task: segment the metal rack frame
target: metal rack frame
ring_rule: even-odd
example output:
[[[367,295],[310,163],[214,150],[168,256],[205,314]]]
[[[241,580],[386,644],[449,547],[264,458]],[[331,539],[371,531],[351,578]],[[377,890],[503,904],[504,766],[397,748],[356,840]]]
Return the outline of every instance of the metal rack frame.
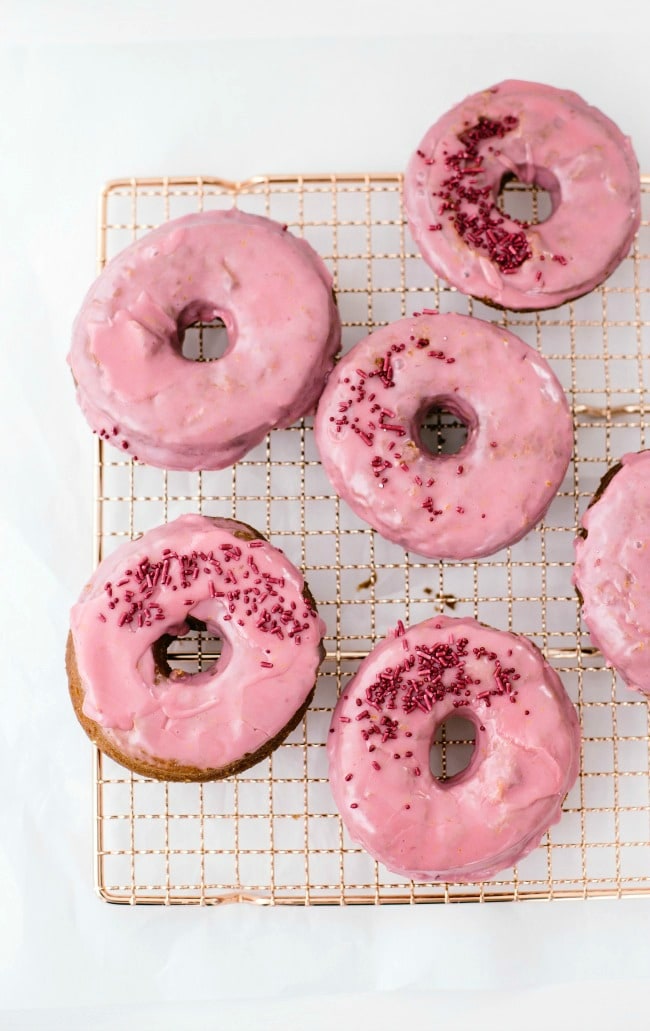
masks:
[[[303,569],[328,627],[327,658],[320,672],[314,702],[302,724],[268,760],[233,779],[203,785],[167,784],[136,777],[94,751],[96,888],[106,901],[134,904],[215,904],[244,900],[262,904],[405,903],[647,895],[650,891],[650,720],[646,699],[628,692],[589,643],[571,584],[572,542],[577,523],[603,472],[621,453],[646,446],[650,316],[650,176],[642,179],[645,217],[632,253],[599,291],[554,311],[521,315],[490,310],[440,283],[419,258],[403,219],[399,173],[259,176],[238,184],[210,177],[117,180],[107,184],[100,201],[98,266],[139,235],[177,214],[232,205],[274,218],[315,245],[332,271],[344,328],[344,351],[379,325],[426,307],[465,312],[505,325],[546,355],[566,389],[574,415],[575,458],[543,524],[512,548],[479,562],[431,563],[375,536],[331,491],[314,450],[310,417],[288,430],[276,431],[235,467],[219,472],[179,473],[156,470],[126,458],[98,440],[95,469],[95,561],[123,540],[188,510],[233,516],[255,525]],[[469,615],[532,637],[559,672],[579,712],[583,731],[580,779],[565,801],[563,819],[518,867],[477,885],[419,884],[402,879],[380,867],[348,839],[329,794],[324,741],[334,700],[359,660],[398,618],[415,623],[435,611]],[[456,768],[472,747],[462,723],[444,725],[436,747],[442,771]],[[176,663],[195,670],[214,656],[214,641],[195,635],[177,643]],[[506,204],[535,219],[536,192],[515,183],[507,189]],[[197,327],[192,357],[208,361],[211,327]]]

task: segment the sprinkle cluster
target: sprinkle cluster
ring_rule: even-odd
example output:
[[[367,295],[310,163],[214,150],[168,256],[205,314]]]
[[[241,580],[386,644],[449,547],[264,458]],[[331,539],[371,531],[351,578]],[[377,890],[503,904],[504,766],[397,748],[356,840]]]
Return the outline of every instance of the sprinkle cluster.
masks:
[[[466,128],[457,136],[462,148],[452,153],[443,150],[445,167],[448,173],[432,196],[439,198],[438,217],[446,216],[464,242],[479,252],[485,253],[504,275],[514,274],[532,255],[525,230],[529,228],[529,223],[504,216],[495,203],[491,184],[481,185],[486,172],[484,153],[478,149],[485,141],[502,139],[520,124],[515,116],[507,115],[502,119],[494,119],[481,115],[475,125],[465,121]],[[428,165],[435,164],[435,159],[418,150],[418,156]],[[501,151],[489,143],[485,151],[497,158]],[[428,226],[431,232],[442,230],[442,222],[437,222]],[[563,255],[553,255],[553,259],[561,264],[567,263]],[[543,278],[540,269],[536,274],[537,282]]]
[[[360,733],[370,753],[375,751],[377,743],[412,738],[406,717],[417,710],[429,714],[435,703],[454,695],[453,707],[457,709],[482,703],[489,708],[493,698],[505,696],[514,704],[518,699],[518,691],[515,686],[520,677],[515,668],[502,662],[496,652],[489,651],[483,646],[473,647],[471,654],[478,660],[484,660],[486,671],[485,679],[474,677],[467,671],[468,639],[460,636],[456,641],[452,635],[447,642],[439,642],[431,646],[420,644],[411,649],[401,620],[395,632],[395,637],[402,637],[405,655],[403,660],[395,665],[386,667],[365,690],[365,697],[356,697],[355,702],[360,711],[353,720],[360,724]],[[406,746],[406,750],[392,753],[393,760],[410,760],[414,753]],[[414,762],[411,772],[419,777],[422,771]],[[339,716],[340,723],[353,723],[352,717]],[[381,765],[373,759],[372,768],[379,771]],[[353,776],[350,772],[345,779],[349,782]],[[513,656],[510,648],[506,657]]]
[[[264,546],[264,541],[258,539],[240,543],[222,543],[216,551],[193,551],[187,554],[165,548],[160,559],[142,558],[137,564],[125,570],[119,581],[104,583],[109,618],[116,621],[118,626],[136,630],[167,618],[164,603],[166,592],[189,591],[183,605],[188,609],[206,598],[222,599],[226,611],[222,617],[225,622],[233,620],[241,627],[252,622],[256,629],[282,640],[289,639],[299,646],[302,632],[308,630],[316,613],[308,599],[303,598],[301,606],[293,600],[287,601],[282,591],[285,586],[285,578],[260,571],[255,559],[254,550]],[[100,612],[98,618],[107,623],[107,614]],[[268,669],[272,664],[266,660],[260,664]]]

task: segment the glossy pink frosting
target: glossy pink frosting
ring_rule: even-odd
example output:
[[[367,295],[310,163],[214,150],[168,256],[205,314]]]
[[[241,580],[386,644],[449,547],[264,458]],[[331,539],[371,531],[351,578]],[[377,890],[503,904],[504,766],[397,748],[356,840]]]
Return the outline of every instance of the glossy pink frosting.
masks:
[[[638,164],[630,141],[608,117],[572,92],[541,84],[510,80],[471,96],[445,114],[428,130],[407,168],[404,186],[404,201],[410,228],[425,260],[437,274],[464,293],[513,310],[535,310],[553,307],[587,293],[603,281],[628,253],[640,221],[640,189]],[[550,194],[553,212],[544,222],[528,226],[500,214],[494,207],[504,178],[513,175],[523,183],[535,183]],[[512,246],[529,257],[508,271],[507,249]],[[503,258],[498,260],[500,233],[506,233]],[[484,225],[489,208],[489,235],[476,227]],[[456,157],[470,144],[467,160]]]
[[[349,835],[391,871],[419,880],[475,881],[485,879],[517,862],[537,845],[546,830],[560,819],[562,802],[576,779],[579,766],[579,726],[576,713],[556,673],[527,639],[483,626],[472,619],[456,619],[438,616],[395,634],[375,647],[344,691],[334,711],[328,742],[329,776],[334,797]],[[468,768],[443,783],[430,771],[430,750],[436,728],[452,715],[465,717],[476,725],[476,745]]]
[[[304,596],[304,578],[282,553],[264,540],[243,540],[233,534],[243,526],[224,519],[185,515],[119,547],[100,564],[71,613],[71,627],[78,670],[85,694],[82,711],[102,727],[120,750],[140,760],[155,758],[204,769],[224,767],[260,749],[284,728],[312,691],[321,657],[320,643],[326,628]],[[222,640],[221,656],[212,668],[190,676],[162,676],[155,668],[152,646],[166,633],[176,637],[187,631],[187,616],[203,622]]]
[[[575,541],[575,563],[573,580],[583,599],[582,614],[595,646],[601,650],[607,662],[618,671],[630,689],[650,694],[650,509],[650,450],[623,455],[620,467],[606,485],[604,491],[586,511],[580,523],[587,537],[578,536]]]
[[[563,478],[572,452],[572,421],[563,390],[546,360],[506,329],[459,314],[432,314],[403,319],[379,330],[360,342],[339,362],[330,377],[318,407],[314,431],[323,466],[334,487],[356,513],[386,538],[427,557],[460,559],[488,555],[520,539],[543,517]],[[468,426],[467,443],[457,454],[434,456],[420,447],[420,426],[425,413],[436,405],[459,416]]]
[[[332,280],[321,259],[307,243],[286,232],[277,222],[233,210],[195,214],[166,223],[125,249],[110,262],[88,292],[74,326],[69,360],[77,386],[77,398],[92,428],[119,448],[152,465],[176,469],[217,469],[231,465],[262,440],[270,428],[288,426],[314,407],[340,344],[340,323],[332,292]],[[184,330],[192,323],[222,318],[230,343],[222,359],[199,363],[183,357],[180,347]]]

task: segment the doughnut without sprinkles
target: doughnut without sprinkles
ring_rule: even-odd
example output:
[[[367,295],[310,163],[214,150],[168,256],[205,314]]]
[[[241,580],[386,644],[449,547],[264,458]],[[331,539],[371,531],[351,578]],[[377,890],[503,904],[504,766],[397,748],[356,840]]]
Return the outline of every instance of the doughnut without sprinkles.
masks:
[[[357,514],[386,538],[429,558],[465,559],[488,555],[519,540],[540,520],[557,492],[571,457],[573,436],[572,420],[562,388],[546,360],[517,337],[501,327],[467,316],[434,313],[404,319],[380,329],[356,345],[335,367],[319,403],[314,431],[323,466],[335,489]],[[423,449],[419,432],[426,413],[437,406],[459,417],[468,427],[467,443],[457,454],[435,456]]]
[[[418,880],[481,881],[516,863],[536,847],[546,830],[560,819],[562,803],[578,774],[580,745],[578,718],[556,672],[545,662],[540,652],[523,637],[489,628],[473,620],[439,616],[397,633],[378,644],[362,663],[334,709],[328,741],[329,777],[334,798],[350,837],[393,872]],[[430,750],[437,727],[454,714],[469,720],[476,726],[476,743],[469,767],[446,781],[439,781],[430,770]]]
[[[640,222],[640,181],[638,164],[630,141],[608,117],[572,92],[541,84],[510,80],[469,97],[445,114],[429,129],[407,167],[404,186],[404,202],[410,228],[424,259],[438,275],[463,292],[498,307],[521,311],[551,308],[589,292],[608,277],[628,253]],[[504,215],[496,205],[503,183],[513,177],[549,192],[553,213],[543,222],[532,225]]]
[[[190,215],[164,224],[125,249],[110,262],[89,290],[74,326],[69,360],[77,387],[77,399],[92,429],[120,450],[151,465],[181,470],[218,469],[231,465],[262,440],[270,428],[286,428],[314,407],[340,345],[340,324],[329,274],[315,250],[273,221],[233,210]],[[209,362],[192,361],[182,356],[184,330],[196,322],[209,322],[220,318],[227,329],[228,347],[222,358]]]
[[[278,549],[274,548],[253,529],[235,520],[185,515],[119,547],[101,563],[72,610],[67,659],[70,690],[76,714],[91,739],[114,760],[144,776],[168,780],[202,781],[230,776],[259,762],[295,727],[308,707],[323,654],[321,641],[325,630],[301,574]],[[191,629],[205,629],[222,640],[221,655],[212,667],[192,675],[169,668],[166,645]]]
[[[583,516],[575,543],[575,564],[573,578],[582,602],[582,614],[594,645],[600,649],[608,664],[617,670],[629,688],[650,695],[650,564],[648,556],[650,545],[650,450],[625,455],[604,477],[589,507]]]

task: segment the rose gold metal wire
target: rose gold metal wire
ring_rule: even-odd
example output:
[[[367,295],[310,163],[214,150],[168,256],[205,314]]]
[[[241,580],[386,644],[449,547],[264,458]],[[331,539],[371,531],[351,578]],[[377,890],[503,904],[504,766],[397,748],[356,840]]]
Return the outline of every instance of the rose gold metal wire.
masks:
[[[267,761],[231,780],[203,785],[162,784],[133,776],[96,751],[93,756],[95,881],[100,896],[110,902],[133,904],[379,904],[650,895],[650,721],[645,700],[626,691],[605,666],[583,628],[571,582],[571,541],[579,518],[608,463],[624,451],[646,446],[645,347],[650,317],[650,229],[645,218],[633,252],[607,284],[585,300],[539,315],[500,314],[462,297],[428,273],[409,239],[402,213],[399,173],[260,176],[239,183],[211,177],[124,179],[108,183],[99,200],[98,267],[130,241],[166,219],[192,211],[236,206],[273,217],[312,242],[330,266],[338,293],[346,348],[378,325],[426,307],[469,312],[508,326],[547,355],[564,384],[574,413],[576,455],[564,484],[544,523],[518,545],[487,561],[462,563],[430,563],[387,544],[356,520],[327,486],[314,450],[311,419],[274,434],[230,471],[186,474],[150,469],[96,442],[94,556],[96,563],[117,544],[185,511],[232,515],[258,525],[304,569],[328,626],[327,655],[312,706],[303,723]],[[325,752],[329,712],[358,661],[398,618],[416,621],[435,611],[468,614],[533,637],[559,671],[579,711],[583,728],[580,781],[565,800],[563,820],[520,866],[480,885],[418,884],[389,874],[349,840],[329,796]],[[214,638],[194,635],[177,643],[176,663],[193,670],[216,657]],[[455,748],[469,743],[443,727],[441,765],[445,771]],[[197,327],[198,357],[204,361],[205,328]],[[642,177],[643,204],[650,205],[650,177]],[[529,190],[514,183],[510,189],[525,195]]]

